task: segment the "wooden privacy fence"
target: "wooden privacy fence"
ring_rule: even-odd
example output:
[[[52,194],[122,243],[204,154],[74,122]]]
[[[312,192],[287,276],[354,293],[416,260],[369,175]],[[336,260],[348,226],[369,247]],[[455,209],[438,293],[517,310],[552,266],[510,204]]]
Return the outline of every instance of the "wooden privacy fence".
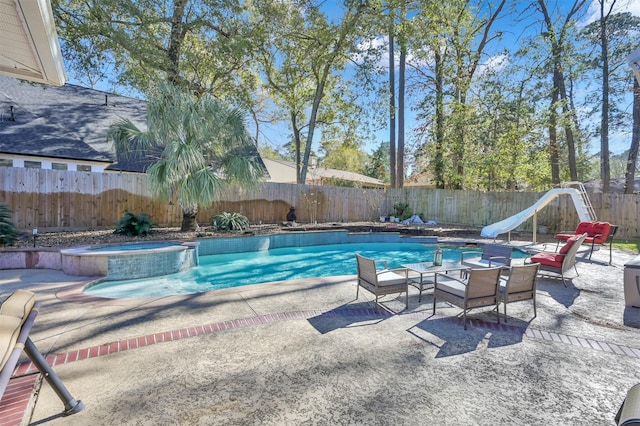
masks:
[[[212,215],[223,211],[243,213],[253,223],[272,223],[284,221],[291,205],[295,207],[299,223],[378,221],[380,216],[392,213],[394,203],[408,203],[414,213],[421,214],[424,219],[444,223],[482,227],[513,215],[533,205],[544,194],[529,192],[491,192],[443,190],[426,188],[382,189],[368,189],[269,183],[263,183],[252,189],[233,188],[212,206],[202,207],[197,220],[202,224],[208,224]],[[136,213],[147,213],[156,224],[164,226],[179,226],[182,216],[181,208],[172,201],[162,202],[151,198],[145,175],[128,173],[96,173],[22,168],[0,167],[0,203],[7,205],[13,212],[12,220],[17,229],[28,230],[32,228],[73,230],[96,228],[113,228],[126,210]],[[619,225],[618,238],[639,238],[640,197],[636,195],[610,194],[589,194],[598,219]],[[555,199],[537,214],[537,225],[546,227],[550,233],[575,229],[579,220],[570,197],[562,196]],[[532,220],[528,219],[519,229],[532,231]]]

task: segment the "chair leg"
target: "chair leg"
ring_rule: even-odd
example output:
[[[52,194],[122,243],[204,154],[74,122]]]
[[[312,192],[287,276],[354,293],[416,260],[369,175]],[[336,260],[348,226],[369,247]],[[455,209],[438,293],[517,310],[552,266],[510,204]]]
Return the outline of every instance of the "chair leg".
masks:
[[[467,326],[466,315],[467,311],[465,308],[463,311],[463,318],[464,330],[467,330]]]
[[[434,290],[433,302],[433,306],[432,315],[435,315],[436,309],[436,297],[435,292]]]
[[[407,287],[406,294],[406,308],[408,311],[409,307],[409,300],[408,289]]]
[[[356,295],[356,300],[358,299],[359,295],[359,289],[360,285],[358,282],[356,288],[357,288]]]
[[[498,324],[500,324],[499,313],[499,300],[496,304],[496,308],[497,320]],[[505,305],[505,311],[506,309],[506,303]],[[505,322],[506,320],[506,315],[505,317]]]
[[[533,301],[534,317],[535,318],[537,317],[536,306],[536,300],[534,296]]]
[[[506,301],[501,302],[503,303],[504,309],[504,320],[506,324],[507,321],[507,305]]]

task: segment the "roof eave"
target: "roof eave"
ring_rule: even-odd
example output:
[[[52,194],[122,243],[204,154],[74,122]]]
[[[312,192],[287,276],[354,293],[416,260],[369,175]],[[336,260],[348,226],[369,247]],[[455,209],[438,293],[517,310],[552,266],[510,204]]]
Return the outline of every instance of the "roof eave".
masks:
[[[15,0],[17,13],[20,19],[25,36],[31,45],[32,51],[38,65],[38,69],[22,66],[17,62],[0,67],[0,73],[16,78],[41,83],[62,86],[66,81],[66,76],[51,6],[48,0]]]

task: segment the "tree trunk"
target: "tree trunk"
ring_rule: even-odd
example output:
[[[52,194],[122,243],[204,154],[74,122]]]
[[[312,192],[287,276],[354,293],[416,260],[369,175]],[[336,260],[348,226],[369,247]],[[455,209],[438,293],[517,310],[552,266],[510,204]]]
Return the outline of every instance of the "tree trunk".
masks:
[[[606,35],[606,18],[604,15],[604,0],[600,0],[601,11],[600,22],[600,37],[602,60],[602,95],[601,128],[601,151],[600,155],[601,161],[601,167],[602,193],[608,193],[610,186],[609,136],[609,80],[608,43]]]
[[[443,89],[444,85],[443,80],[443,62],[439,52],[435,52],[434,56],[435,68],[435,107],[436,111],[435,134],[434,176],[435,186],[439,189],[444,189],[445,178],[444,177],[444,96]]]
[[[557,116],[556,105],[558,98],[558,93],[556,85],[554,84],[549,112],[550,113],[549,120],[549,156],[550,160],[552,184],[556,186],[560,186],[559,157],[557,139]]]
[[[634,193],[635,187],[635,173],[640,142],[640,84],[638,79],[634,78],[633,93],[633,117],[632,138],[629,152],[625,177],[625,194],[630,194]]]
[[[193,232],[198,230],[198,224],[196,218],[198,210],[197,206],[189,208],[183,208],[183,217],[181,227],[181,232]]]
[[[390,126],[390,144],[389,148],[390,158],[390,185],[393,189],[397,187],[396,174],[397,169],[396,168],[396,123],[395,116],[396,112],[395,103],[395,71],[394,48],[393,24],[391,22],[389,36],[389,90]]]
[[[396,185],[398,188],[402,188],[404,184],[404,161],[405,139],[405,96],[406,56],[406,47],[401,43],[399,69],[399,82],[398,105],[398,135],[397,146]]]

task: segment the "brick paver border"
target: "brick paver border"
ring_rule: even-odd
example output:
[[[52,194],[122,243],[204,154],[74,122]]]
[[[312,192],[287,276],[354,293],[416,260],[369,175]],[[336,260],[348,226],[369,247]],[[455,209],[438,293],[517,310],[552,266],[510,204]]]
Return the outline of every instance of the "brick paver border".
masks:
[[[305,320],[317,317],[335,318],[356,317],[375,319],[394,316],[390,313],[379,313],[372,309],[356,309],[344,308],[326,311],[320,310],[297,311],[259,315],[258,316],[219,322],[162,332],[117,341],[45,357],[47,362],[53,367],[60,365],[167,342],[229,330],[292,320]],[[530,327],[521,327],[471,318],[467,322],[472,326],[497,331],[517,333],[532,339],[575,346],[586,349],[614,353],[618,355],[640,358],[640,349],[596,340],[542,330]],[[38,369],[28,360],[18,365],[14,372],[14,377],[10,382],[0,403],[0,426],[16,426],[21,424],[29,405],[39,378]],[[394,314],[425,319],[430,318],[460,323],[460,319],[456,317],[433,315],[422,312]]]

